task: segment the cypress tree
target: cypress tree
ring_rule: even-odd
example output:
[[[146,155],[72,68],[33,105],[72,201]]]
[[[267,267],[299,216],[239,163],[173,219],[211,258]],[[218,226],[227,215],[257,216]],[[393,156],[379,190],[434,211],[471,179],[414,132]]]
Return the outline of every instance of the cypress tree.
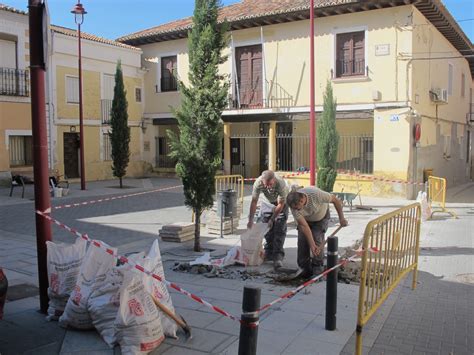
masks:
[[[221,164],[222,112],[227,105],[227,100],[229,84],[227,78],[219,73],[219,65],[226,61],[226,57],[222,55],[222,50],[226,47],[228,23],[218,24],[218,10],[221,5],[219,0],[196,0],[193,18],[193,27],[189,34],[188,44],[189,48],[189,87],[179,81],[179,86],[182,96],[181,107],[173,112],[178,122],[179,136],[168,130],[171,140],[171,151],[170,156],[177,160],[176,171],[183,184],[185,200],[185,204],[193,209],[195,217],[195,230],[194,251],[200,251],[200,218],[203,210],[212,207],[215,193],[215,175]]]
[[[337,175],[336,165],[339,140],[339,136],[336,130],[336,111],[337,103],[333,96],[333,90],[330,81],[327,81],[326,89],[324,95],[323,111],[321,119],[318,121],[317,136],[317,159],[318,163],[317,186],[321,189],[328,192],[332,192]]]
[[[122,177],[126,174],[126,170],[129,162],[130,150],[129,152],[130,133],[130,129],[128,126],[128,114],[127,110],[128,104],[126,98],[126,92],[124,86],[122,70],[120,61],[118,61],[116,69],[115,80],[114,94],[111,111],[111,132],[108,133],[111,141],[112,151],[111,153],[113,162],[112,167],[113,175],[119,178],[120,182],[120,188],[122,188]]]

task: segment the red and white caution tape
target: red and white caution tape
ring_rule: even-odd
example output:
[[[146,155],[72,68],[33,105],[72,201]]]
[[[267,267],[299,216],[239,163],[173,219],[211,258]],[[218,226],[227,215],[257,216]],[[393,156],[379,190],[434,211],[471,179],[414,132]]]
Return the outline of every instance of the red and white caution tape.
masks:
[[[137,196],[146,194],[159,192],[163,191],[170,190],[182,187],[184,185],[178,185],[174,186],[163,188],[146,191],[135,193],[118,196],[108,197],[110,198],[105,198],[77,203],[69,204],[62,205],[53,207],[55,209],[60,209],[69,208],[86,205],[99,203],[109,201],[121,199],[129,197]]]
[[[104,250],[104,251],[113,256],[122,263],[127,263],[136,269],[165,284],[169,287],[187,296],[195,301],[200,303],[220,314],[233,320],[251,327],[256,327],[259,322],[251,322],[253,323],[244,322],[237,317],[222,309],[211,304],[202,298],[187,291],[176,284],[168,281],[155,274],[149,270],[127,258],[116,253],[111,249],[107,247],[100,242],[96,240],[91,239],[87,234],[83,234],[78,231],[55,219],[49,215],[40,211],[35,212],[61,228],[66,230],[72,234],[85,240],[94,246]]]
[[[353,172],[344,170],[340,170],[339,169],[338,174],[343,175],[354,176],[363,179],[369,180],[386,182],[395,184],[395,183],[399,184],[418,185],[425,185],[425,183],[421,182],[407,181],[403,180],[391,179],[384,178],[371,175],[363,175],[356,172]]]
[[[309,173],[309,171],[305,170],[306,171],[302,171],[288,174],[280,176],[283,178],[287,178],[295,176],[302,175]],[[258,178],[244,178],[244,181],[254,181]]]
[[[335,270],[345,265],[361,255],[365,250],[360,249],[356,251],[356,254],[346,259],[341,260],[338,264],[326,270],[322,273],[305,282],[301,285],[294,289],[288,292],[271,302],[261,307],[257,312],[262,312],[266,310],[275,304],[283,300],[288,299],[292,297],[299,292],[308,286],[314,283],[326,275]],[[377,253],[378,249],[373,247],[366,249],[370,252]]]

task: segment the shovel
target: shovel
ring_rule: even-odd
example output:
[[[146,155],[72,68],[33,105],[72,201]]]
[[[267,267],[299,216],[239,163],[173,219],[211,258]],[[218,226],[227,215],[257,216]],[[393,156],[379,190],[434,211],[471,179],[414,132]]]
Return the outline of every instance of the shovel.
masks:
[[[190,325],[188,325],[182,316],[179,316],[179,317],[175,314],[168,308],[160,302],[151,294],[150,295],[153,300],[153,301],[158,308],[169,317],[175,321],[183,330],[188,340],[192,338]]]
[[[300,268],[297,268],[299,269],[295,272],[291,274],[281,274],[275,277],[275,281],[280,281],[278,282],[286,281],[290,281],[296,279],[301,276],[304,270]],[[330,236],[326,238],[323,244],[323,245],[319,247],[323,249],[327,242],[329,237],[333,237],[342,227],[343,226],[339,226],[336,230],[332,232]]]

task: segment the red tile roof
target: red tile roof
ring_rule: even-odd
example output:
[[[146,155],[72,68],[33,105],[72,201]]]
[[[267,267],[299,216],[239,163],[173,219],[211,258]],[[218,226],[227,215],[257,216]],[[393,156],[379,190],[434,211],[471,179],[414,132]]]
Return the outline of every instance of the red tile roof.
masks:
[[[110,45],[137,51],[142,51],[139,48],[129,45],[112,40],[107,39],[100,37],[87,33],[81,31],[81,38],[92,41]],[[69,36],[76,37],[78,36],[77,31],[72,29],[67,28],[55,25],[50,26],[54,32]]]
[[[27,15],[27,12],[17,9],[2,3],[0,3],[0,10],[2,10],[14,13],[25,15]]]

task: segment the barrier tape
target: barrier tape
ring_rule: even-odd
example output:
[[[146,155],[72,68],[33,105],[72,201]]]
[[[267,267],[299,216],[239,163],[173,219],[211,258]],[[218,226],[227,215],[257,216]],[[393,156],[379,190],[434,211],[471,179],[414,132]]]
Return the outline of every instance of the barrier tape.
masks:
[[[146,191],[135,193],[118,196],[117,196],[95,200],[87,201],[78,203],[68,204],[53,207],[53,209],[60,209],[69,208],[86,205],[99,203],[109,201],[120,199],[147,194],[152,193],[164,191],[179,188],[183,186],[184,185],[177,185],[175,186],[174,186],[163,188]]]
[[[271,302],[261,307],[257,312],[262,312],[266,310],[277,303],[283,300],[288,299],[292,297],[308,286],[314,283],[326,275],[335,270],[343,266],[352,261],[357,257],[361,256],[364,251],[363,249],[355,250],[356,254],[346,259],[341,260],[341,262],[337,264],[333,267],[324,271],[320,274],[305,282],[301,285],[294,289],[284,294],[278,298]],[[378,253],[378,249],[373,247],[366,249],[370,252],[374,253]]]
[[[394,179],[389,179],[381,177],[370,175],[365,175],[345,170],[337,170],[339,175],[345,175],[358,177],[362,179],[386,182],[395,184],[396,183],[400,184],[417,185],[423,186],[426,184],[423,182],[418,182],[402,180]],[[283,178],[287,178],[305,174],[309,173],[309,169],[304,171],[284,175],[280,176]],[[254,181],[258,178],[244,178],[244,181]]]
[[[40,215],[52,223],[69,232],[72,234],[85,240],[92,245],[101,249],[113,256],[120,262],[129,264],[136,269],[161,282],[166,284],[169,287],[185,295],[193,300],[206,306],[216,312],[235,321],[253,328],[258,326],[258,322],[245,322],[237,317],[222,309],[211,304],[197,295],[193,294],[177,285],[162,278],[158,275],[146,269],[142,266],[130,260],[126,257],[120,255],[96,240],[91,239],[87,234],[83,234],[76,230],[57,220],[45,213],[37,210],[36,213]]]

